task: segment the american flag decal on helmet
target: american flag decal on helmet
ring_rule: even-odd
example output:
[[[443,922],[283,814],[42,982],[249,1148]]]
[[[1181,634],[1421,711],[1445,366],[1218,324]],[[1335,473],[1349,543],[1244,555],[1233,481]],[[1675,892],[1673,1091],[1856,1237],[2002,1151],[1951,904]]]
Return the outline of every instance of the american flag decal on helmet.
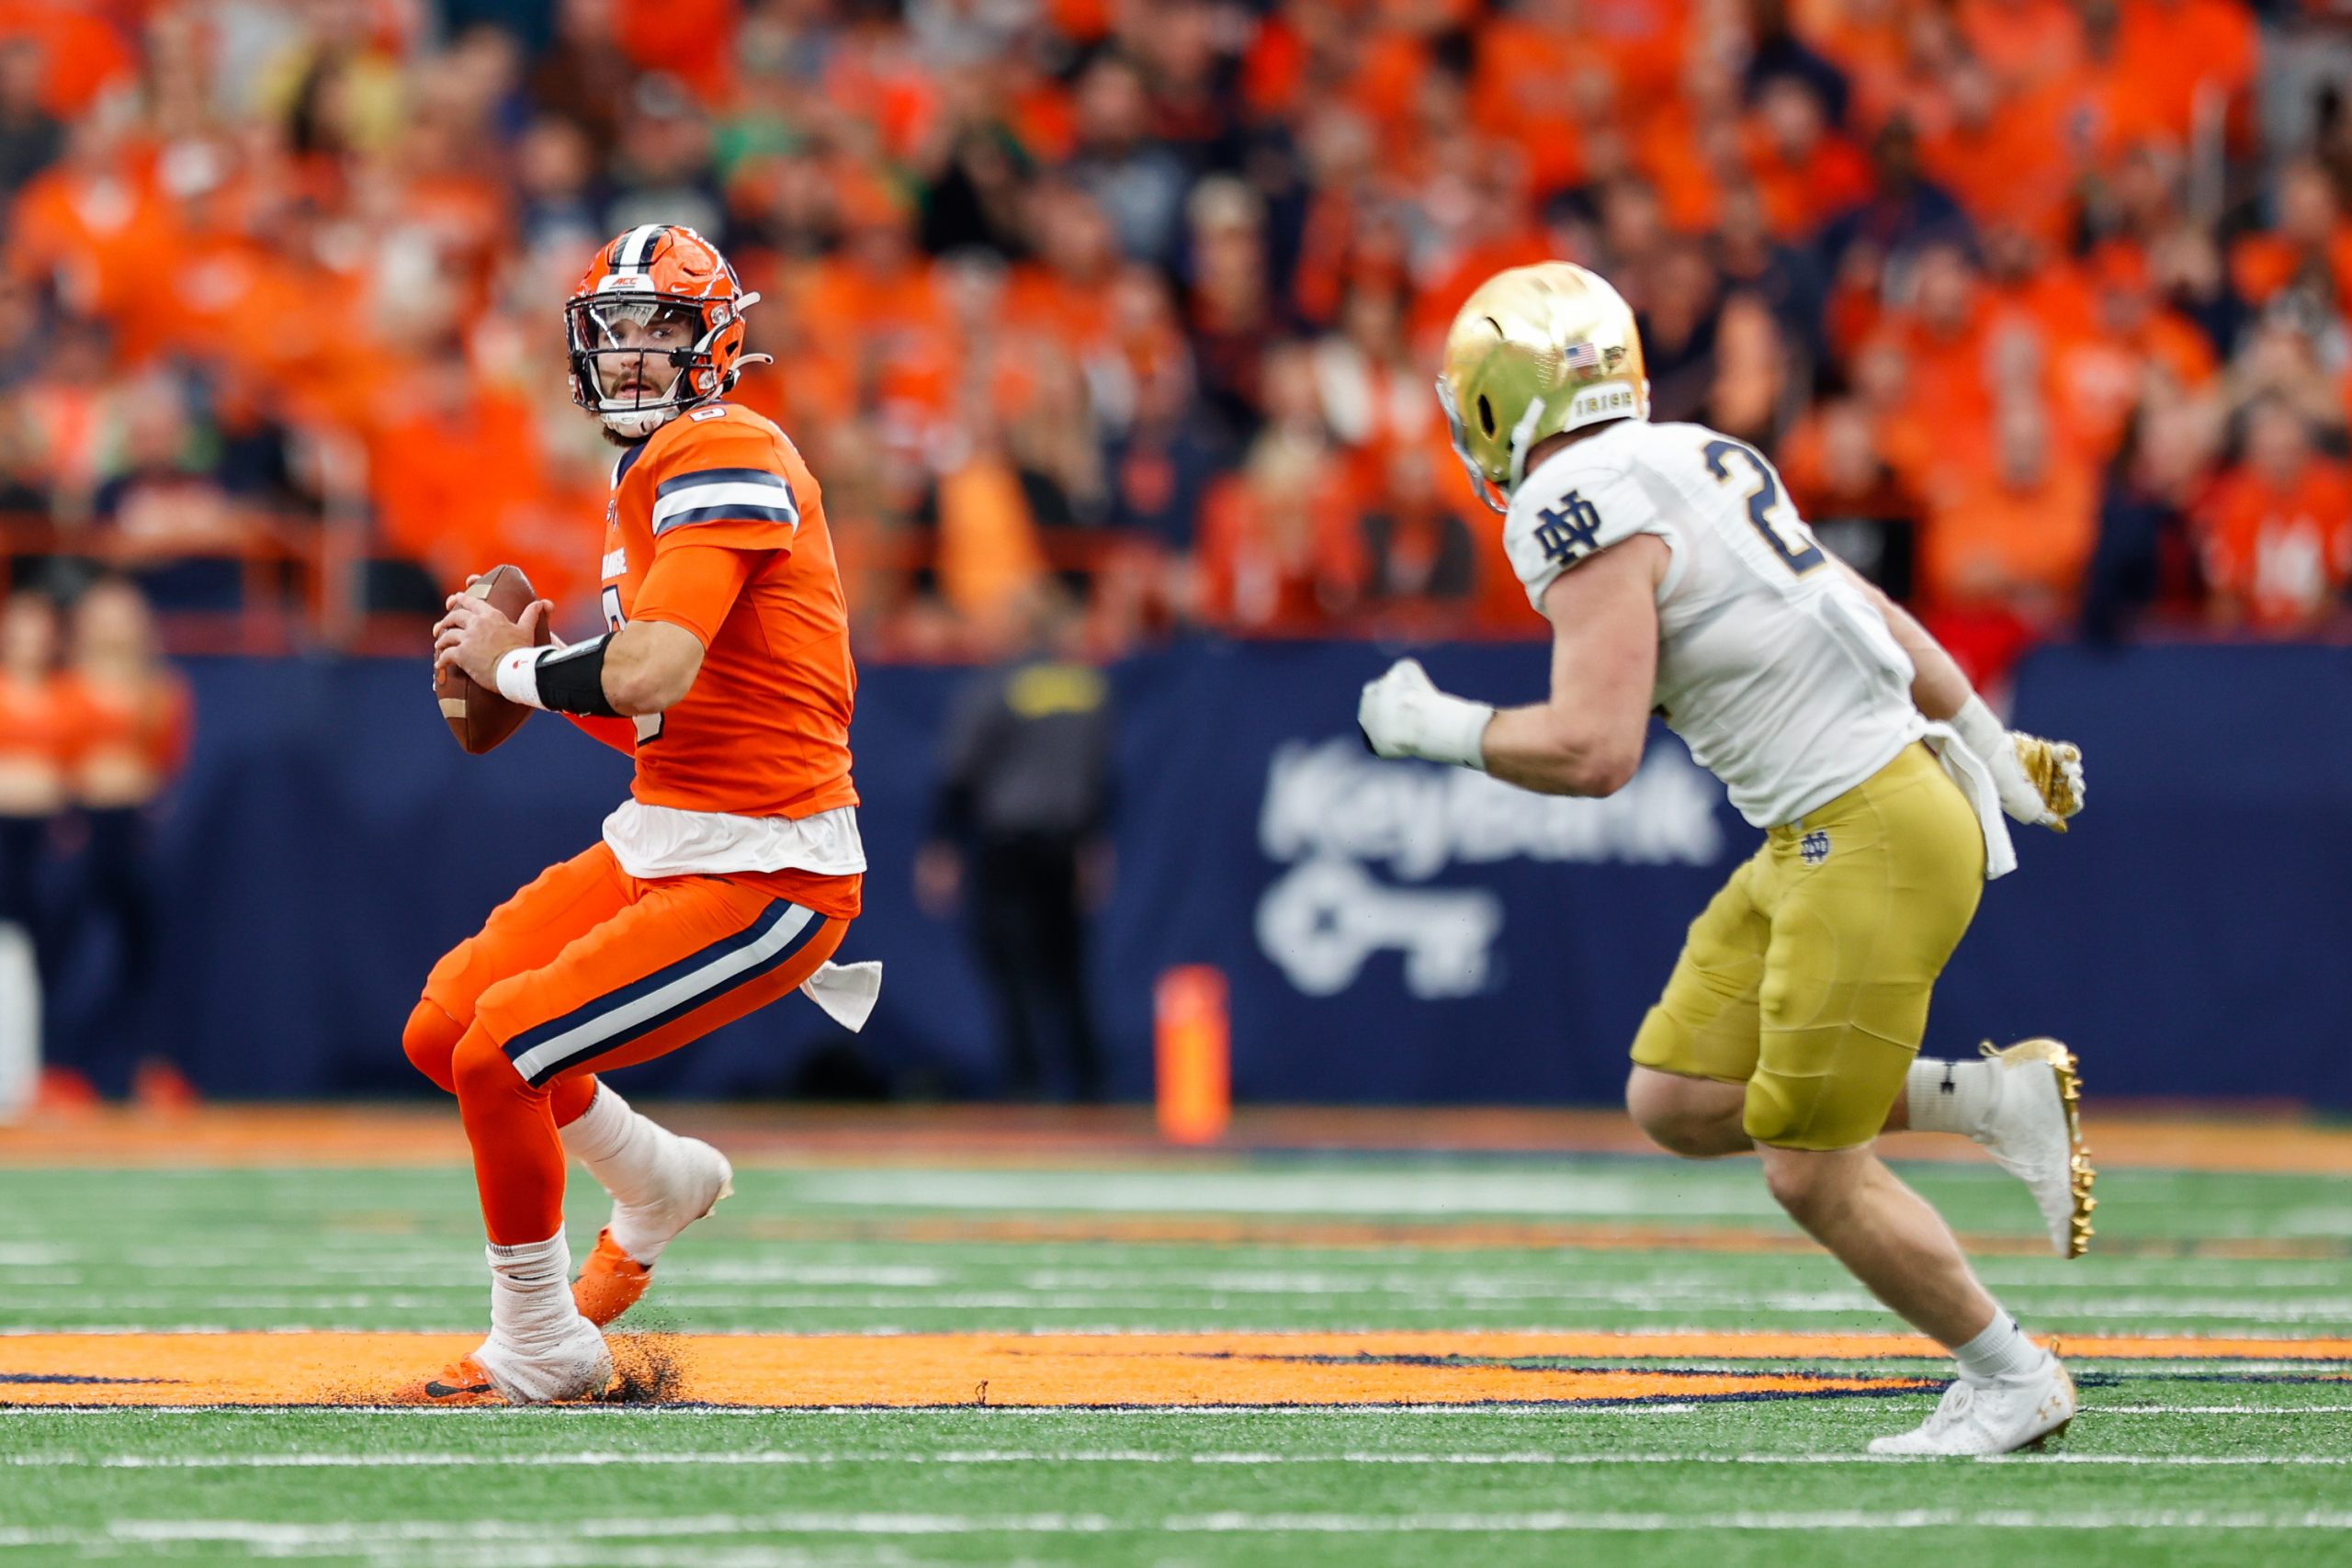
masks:
[[[1600,362],[1600,352],[1592,343],[1586,342],[1568,344],[1564,352],[1565,367],[1572,371],[1589,371],[1598,367]]]

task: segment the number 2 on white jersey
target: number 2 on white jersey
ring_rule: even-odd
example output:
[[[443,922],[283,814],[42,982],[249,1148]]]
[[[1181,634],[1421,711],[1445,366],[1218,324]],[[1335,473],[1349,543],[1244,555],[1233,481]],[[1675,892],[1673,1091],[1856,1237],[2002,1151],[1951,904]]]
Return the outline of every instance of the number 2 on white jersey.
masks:
[[[1750,469],[1758,482],[1746,496],[1747,519],[1781,561],[1799,576],[1820,565],[1824,558],[1819,547],[1802,533],[1795,532],[1796,518],[1787,512],[1776,472],[1762,456],[1743,443],[1719,437],[1707,445],[1703,451],[1710,472],[1720,480],[1730,482],[1734,477],[1726,466],[1726,459],[1736,456]]]
[[[621,607],[619,591],[617,584],[606,583],[602,590],[600,603],[609,632],[616,632],[628,624]],[[657,713],[636,716],[634,722],[637,743],[641,745],[659,738],[662,734],[664,716]]]

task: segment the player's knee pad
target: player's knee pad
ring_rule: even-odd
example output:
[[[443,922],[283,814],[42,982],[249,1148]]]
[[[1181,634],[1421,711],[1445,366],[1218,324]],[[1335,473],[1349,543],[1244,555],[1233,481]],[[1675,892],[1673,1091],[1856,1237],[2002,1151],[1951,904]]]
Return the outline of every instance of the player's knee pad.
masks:
[[[445,1092],[455,1092],[451,1060],[466,1029],[431,998],[423,998],[413,1010],[402,1035],[403,1051],[413,1066]]]

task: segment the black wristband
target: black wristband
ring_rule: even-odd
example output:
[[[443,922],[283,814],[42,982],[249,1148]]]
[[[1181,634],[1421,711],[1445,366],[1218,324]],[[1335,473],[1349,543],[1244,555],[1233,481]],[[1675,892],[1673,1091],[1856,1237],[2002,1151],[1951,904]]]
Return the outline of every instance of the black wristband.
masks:
[[[586,716],[620,716],[606,696],[602,683],[605,655],[612,634],[608,634],[541,655],[536,665],[537,684],[544,706],[551,710]]]

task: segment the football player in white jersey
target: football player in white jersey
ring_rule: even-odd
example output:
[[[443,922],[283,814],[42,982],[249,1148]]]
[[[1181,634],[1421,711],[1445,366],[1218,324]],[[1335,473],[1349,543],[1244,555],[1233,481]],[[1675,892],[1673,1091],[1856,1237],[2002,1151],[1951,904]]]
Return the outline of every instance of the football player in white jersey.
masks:
[[[1703,425],[1650,423],[1644,357],[1631,310],[1606,280],[1572,264],[1549,264],[1501,272],[1468,299],[1451,328],[1438,391],[1475,488],[1504,518],[1509,558],[1555,633],[1549,700],[1505,710],[1441,693],[1409,659],[1364,687],[1358,718],[1377,754],[1458,763],[1539,793],[1607,796],[1634,774],[1656,711],[1768,838],[1693,923],[1675,970],[1634,1040],[1627,1100],[1633,1118],[1666,1150],[1696,1158],[1757,1150],[1774,1199],[1889,1307],[1954,1353],[1961,1373],[1923,1427],[1871,1443],[1882,1454],[1979,1454],[2009,1451],[2062,1432],[2076,1408],[2070,1377],[1979,1284],[1945,1222],[1871,1152],[1879,1132],[1905,1128],[1970,1134],[2032,1189],[2060,1255],[2078,1256],[2088,1237],[2092,1172],[2079,1137],[2073,1055],[2054,1041],[2030,1041],[1964,1064],[1917,1059],[1932,987],[1975,911],[1984,881],[2015,866],[2004,814],[2061,832],[2083,802],[2077,750],[2006,729],[1918,623],[1817,545],[1759,452]]]

